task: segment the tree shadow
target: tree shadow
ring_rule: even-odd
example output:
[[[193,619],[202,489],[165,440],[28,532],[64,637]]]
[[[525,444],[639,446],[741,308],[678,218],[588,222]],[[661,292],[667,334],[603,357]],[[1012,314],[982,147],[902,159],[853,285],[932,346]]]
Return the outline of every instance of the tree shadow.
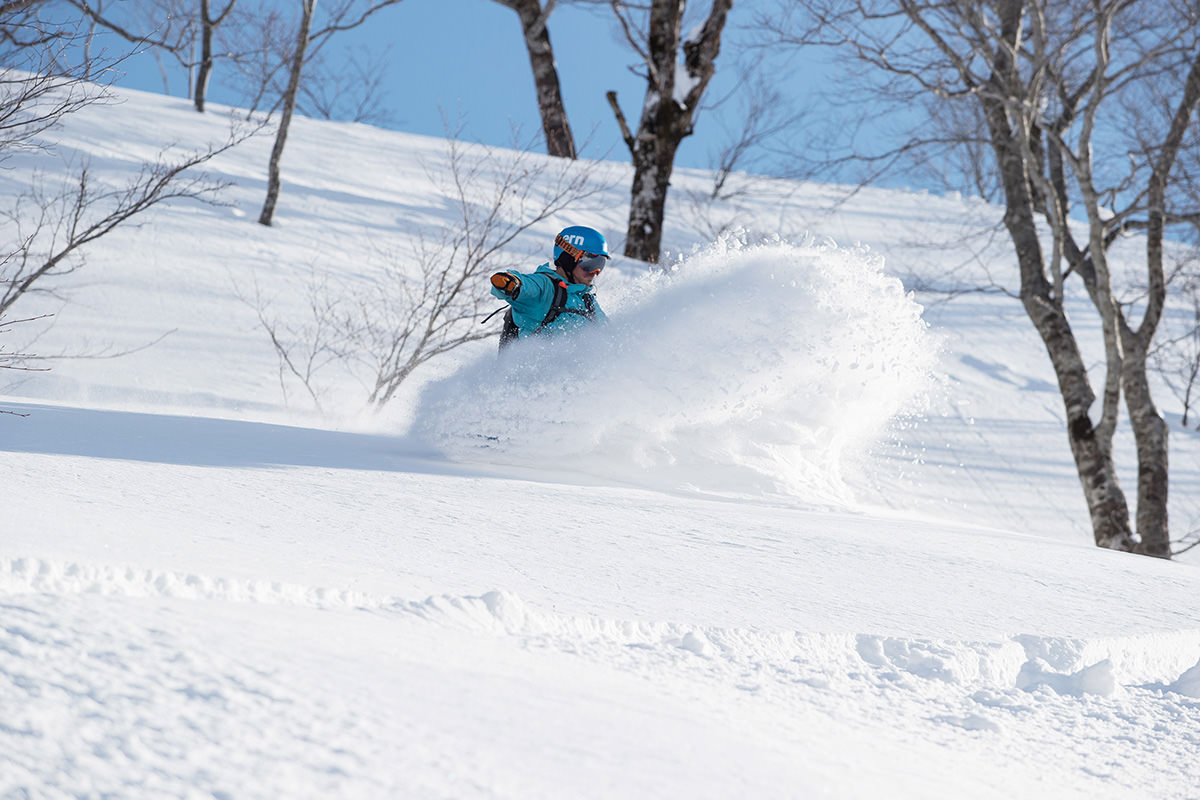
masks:
[[[4,402],[3,410],[27,416],[0,415],[0,452],[65,455],[191,466],[236,468],[307,467],[458,474],[477,474],[440,460],[439,455],[408,437],[333,431],[269,423],[202,417],[91,409],[40,404]]]

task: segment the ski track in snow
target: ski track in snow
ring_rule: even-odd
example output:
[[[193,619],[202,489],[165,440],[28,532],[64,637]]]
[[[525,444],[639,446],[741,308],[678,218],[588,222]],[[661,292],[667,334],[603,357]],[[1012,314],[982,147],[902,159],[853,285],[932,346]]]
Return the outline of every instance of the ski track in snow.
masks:
[[[197,603],[229,604],[250,610],[225,612],[253,618],[255,608],[288,607],[329,625],[366,616],[404,643],[418,632],[448,631],[526,652],[558,653],[640,681],[685,701],[752,708],[769,715],[778,735],[813,724],[890,725],[893,736],[921,736],[953,749],[1000,746],[1014,758],[1033,758],[1052,737],[1060,753],[1057,769],[1090,771],[1118,795],[1148,788],[1120,785],[1123,762],[1153,756],[1162,766],[1162,785],[1146,796],[1185,797],[1187,757],[1200,742],[1200,630],[1090,640],[1026,635],[995,642],[967,642],[852,634],[820,634],[721,628],[562,615],[531,607],[511,592],[493,591],[480,596],[437,596],[418,601],[349,590],[27,558],[0,560],[0,600],[5,610],[0,646],[4,654],[1,706],[18,710],[0,723],[0,734],[15,746],[10,787],[45,781],[43,762],[55,742],[96,733],[95,759],[122,765],[146,760],[174,764],[174,776],[150,771],[133,790],[167,792],[204,784],[203,764],[218,751],[226,758],[225,738],[243,735],[246,727],[273,731],[264,741],[284,741],[290,728],[311,728],[321,756],[315,763],[293,764],[283,753],[240,751],[229,768],[250,775],[261,792],[319,778],[325,790],[396,788],[384,770],[362,768],[381,754],[362,751],[361,740],[379,719],[371,714],[347,715],[335,705],[354,701],[344,690],[334,699],[293,691],[275,670],[286,670],[287,654],[252,658],[187,641],[187,623]],[[143,628],[102,607],[134,599],[170,616],[175,625]],[[59,789],[82,792],[67,769]],[[184,700],[186,714],[169,719]],[[1162,731],[1193,730],[1175,737]]]

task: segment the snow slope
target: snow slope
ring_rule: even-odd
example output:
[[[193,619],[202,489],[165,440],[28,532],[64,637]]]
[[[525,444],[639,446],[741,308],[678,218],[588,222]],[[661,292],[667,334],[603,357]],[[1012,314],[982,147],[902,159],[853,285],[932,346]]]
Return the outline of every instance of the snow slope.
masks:
[[[52,372],[5,375],[0,418],[0,480],[7,490],[0,568],[0,797],[881,797],[1200,798],[1200,578],[1193,561],[1163,562],[1093,549],[1067,448],[1053,376],[1017,302],[1000,294],[908,295],[905,284],[1006,279],[1006,251],[975,233],[996,211],[971,200],[868,190],[847,199],[836,187],[753,180],[751,192],[696,217],[674,204],[668,243],[679,259],[669,280],[617,259],[598,289],[614,326],[549,352],[534,345],[498,363],[491,340],[430,366],[380,415],[362,414],[363,388],[349,375],[329,374],[326,418],[281,389],[277,362],[250,301],[256,295],[282,316],[301,314],[312,275],[369,281],[454,217],[444,183],[445,143],[361,126],[298,120],[289,142],[277,226],[256,225],[269,139],[254,139],[213,163],[212,174],[234,181],[220,207],[178,203],[100,241],[57,298],[33,297],[22,313],[57,312],[49,327],[21,326],[21,349],[54,356]],[[197,115],[177,100],[129,92],[121,105],[88,109],[60,130],[63,151],[91,158],[94,180],[120,183],[139,157],[220,137],[226,121]],[[607,187],[571,219],[550,219],[517,244],[512,263],[535,266],[557,226],[583,220],[615,234],[622,229],[627,167],[586,164]],[[1173,431],[1173,517],[1182,531],[1196,514],[1199,448],[1191,431]],[[32,180],[33,156],[0,174],[0,192],[12,198]],[[682,172],[676,196],[703,189],[706,175]],[[1085,336],[1095,338],[1081,298],[1076,319]],[[729,221],[745,233],[711,235]]]

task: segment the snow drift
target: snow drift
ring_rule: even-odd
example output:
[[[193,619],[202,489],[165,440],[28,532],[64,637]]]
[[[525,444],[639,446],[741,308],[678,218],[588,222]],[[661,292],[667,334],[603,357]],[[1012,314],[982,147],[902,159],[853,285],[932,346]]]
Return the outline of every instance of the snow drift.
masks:
[[[782,494],[841,505],[850,499],[843,478],[843,465],[868,445],[895,416],[911,409],[934,366],[936,347],[916,304],[897,279],[882,273],[882,260],[863,248],[842,249],[831,243],[748,243],[729,237],[681,261],[670,274],[649,273],[618,292],[598,290],[613,324],[566,341],[528,341],[498,359],[490,354],[426,390],[413,429],[450,458],[584,473],[660,489],[687,488],[717,494]]]

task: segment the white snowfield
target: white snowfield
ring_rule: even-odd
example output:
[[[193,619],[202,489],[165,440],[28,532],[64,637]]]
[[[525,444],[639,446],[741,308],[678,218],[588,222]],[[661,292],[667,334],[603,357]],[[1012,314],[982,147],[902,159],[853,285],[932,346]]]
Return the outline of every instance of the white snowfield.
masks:
[[[902,281],[1015,282],[1003,241],[976,234],[998,211],[973,201],[868,189],[834,208],[838,187],[757,180],[753,192],[710,209],[711,222],[738,222],[746,232],[715,239],[673,200],[667,244],[682,255],[669,278],[618,258],[597,284],[613,325],[552,347],[536,342],[500,360],[490,339],[429,365],[381,414],[362,413],[366,389],[352,373],[322,375],[328,417],[312,413],[295,383],[282,391],[278,365],[251,298],[302,324],[312,275],[362,282],[383,279],[387,256],[410,265],[416,237],[454,224],[442,142],[359,126],[298,120],[288,144],[277,226],[256,225],[270,139],[255,139],[213,162],[210,173],[234,181],[221,207],[179,202],[97,242],[57,299],[31,296],[20,317],[53,310],[53,321],[13,327],[6,348],[55,356],[49,373],[1,373],[0,420],[4,534],[0,539],[0,797],[167,798],[1200,798],[1200,574],[1194,552],[1170,563],[1093,548],[1049,364],[1017,301],[1000,293],[910,294]],[[62,152],[92,159],[93,180],[120,185],[140,158],[220,137],[226,121],[167,98],[128,92],[120,105],[89,108],[61,128]],[[580,163],[608,186],[569,216],[536,227],[504,266],[532,271],[563,224],[595,224],[618,243],[629,180],[626,166]],[[1172,424],[1172,516],[1180,538],[1200,516],[1200,445],[1165,388],[1157,396]],[[0,172],[0,193],[13,199],[30,182],[33,155]],[[673,183],[677,198],[705,187],[705,174],[683,171]],[[1097,328],[1079,297],[1075,322],[1093,347]],[[1120,256],[1136,267],[1140,245],[1131,238]]]

